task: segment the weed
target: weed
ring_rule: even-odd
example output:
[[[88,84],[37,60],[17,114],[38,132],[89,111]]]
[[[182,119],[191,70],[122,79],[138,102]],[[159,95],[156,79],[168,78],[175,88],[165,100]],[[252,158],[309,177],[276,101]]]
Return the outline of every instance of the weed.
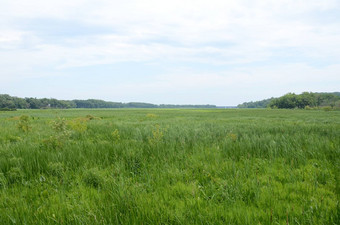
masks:
[[[58,117],[58,119],[51,122],[52,127],[55,131],[60,132],[66,132],[67,130],[67,124],[65,118],[62,118]]]
[[[146,116],[148,118],[156,118],[159,117],[155,114],[151,113],[147,113]]]
[[[103,118],[93,116],[93,115],[88,114],[88,116],[87,114],[85,118],[88,120],[100,120]]]
[[[9,121],[16,121],[20,120],[20,116],[12,116],[9,118],[6,119]]]
[[[333,107],[329,106],[326,106],[321,108],[325,111],[330,111],[334,110]]]
[[[32,127],[31,126],[30,117],[26,115],[22,115],[22,117],[21,115],[18,123],[17,126],[19,130],[26,133],[30,131],[31,131]]]
[[[148,138],[148,141],[151,146],[154,146],[159,144],[162,143],[164,135],[164,134],[159,125],[157,125],[159,124],[155,125],[152,131],[152,136]]]
[[[79,133],[84,133],[87,129],[87,119],[83,118],[78,118],[68,122],[69,127],[73,130]]]
[[[117,143],[120,141],[120,135],[118,129],[115,129],[111,134],[112,137],[114,142]]]
[[[227,138],[234,142],[236,142],[238,138],[237,134],[235,134],[231,132],[227,134]]]
[[[11,143],[19,142],[23,139],[20,138],[22,137],[16,136],[11,135],[7,137],[7,140]]]
[[[64,146],[64,142],[65,142],[64,136],[57,135],[53,135],[49,137],[42,140],[42,147],[46,148],[47,149],[54,149],[52,150],[60,149]]]
[[[85,118],[89,120],[94,120],[95,118],[95,117],[89,114],[88,115],[87,114]]]

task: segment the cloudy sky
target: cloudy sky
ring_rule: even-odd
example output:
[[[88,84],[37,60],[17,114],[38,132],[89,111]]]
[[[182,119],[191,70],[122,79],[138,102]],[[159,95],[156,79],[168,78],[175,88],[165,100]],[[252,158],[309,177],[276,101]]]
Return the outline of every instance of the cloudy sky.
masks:
[[[322,92],[340,91],[340,0],[334,0],[208,0],[95,0],[0,0],[0,93],[23,97],[42,97],[64,99],[86,99],[91,98],[123,102],[137,101],[155,103],[236,105],[245,101],[259,100],[292,92],[299,93],[305,91]]]

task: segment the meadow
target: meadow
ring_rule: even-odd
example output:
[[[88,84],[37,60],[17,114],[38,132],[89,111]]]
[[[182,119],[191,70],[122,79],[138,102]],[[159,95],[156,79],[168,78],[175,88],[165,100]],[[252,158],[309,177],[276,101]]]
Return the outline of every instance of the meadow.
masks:
[[[84,110],[78,109],[50,110],[21,110],[10,112],[0,112],[0,224],[278,224],[340,224],[340,188],[340,111],[303,110],[237,109],[110,109]]]

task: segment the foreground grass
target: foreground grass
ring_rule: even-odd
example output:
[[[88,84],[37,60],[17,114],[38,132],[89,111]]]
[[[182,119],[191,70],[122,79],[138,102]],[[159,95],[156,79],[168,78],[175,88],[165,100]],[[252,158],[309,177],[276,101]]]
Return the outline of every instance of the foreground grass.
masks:
[[[340,111],[268,110],[130,110],[27,110],[0,113],[0,224],[339,224],[340,122]],[[22,115],[30,116],[26,119]]]

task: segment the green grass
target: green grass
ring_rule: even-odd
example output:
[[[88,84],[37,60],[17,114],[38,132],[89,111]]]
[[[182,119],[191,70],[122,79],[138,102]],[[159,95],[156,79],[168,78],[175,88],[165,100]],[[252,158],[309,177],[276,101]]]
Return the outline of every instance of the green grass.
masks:
[[[340,164],[340,111],[272,110],[221,110],[217,109],[181,110],[171,109],[73,110],[21,110],[13,112],[0,112],[0,224],[339,224]]]

